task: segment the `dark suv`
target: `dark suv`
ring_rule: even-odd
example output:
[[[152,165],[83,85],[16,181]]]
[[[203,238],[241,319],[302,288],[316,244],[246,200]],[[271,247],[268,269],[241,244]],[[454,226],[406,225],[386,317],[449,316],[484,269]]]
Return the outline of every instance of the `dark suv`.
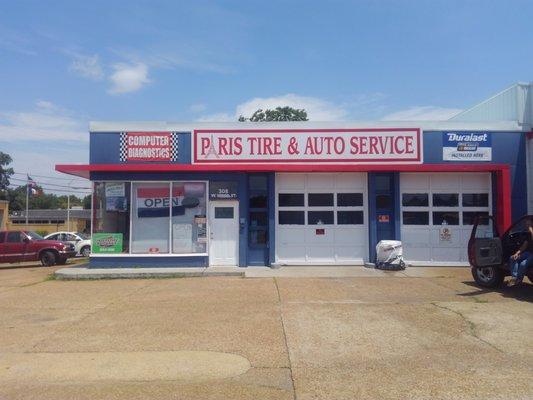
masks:
[[[29,261],[40,261],[43,266],[51,266],[57,264],[61,265],[66,263],[67,259],[75,256],[76,252],[72,244],[53,240],[46,240],[36,233],[31,231],[0,231],[0,263],[11,263]]]
[[[504,277],[511,274],[510,267],[508,261],[511,255],[515,253],[529,237],[528,226],[528,222],[533,220],[533,215],[526,215],[513,224],[503,235],[499,234],[494,218],[489,216],[480,216],[475,220],[468,246],[468,252],[469,262],[472,267],[472,275],[477,284],[483,287],[496,287],[502,284]],[[533,284],[533,267],[530,266],[526,272],[529,279]]]

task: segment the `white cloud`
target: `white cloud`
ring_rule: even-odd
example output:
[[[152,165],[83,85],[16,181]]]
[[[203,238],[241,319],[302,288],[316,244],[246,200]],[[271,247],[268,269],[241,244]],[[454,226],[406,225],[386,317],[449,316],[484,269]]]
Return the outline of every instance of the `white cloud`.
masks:
[[[241,115],[249,118],[257,109],[271,109],[288,106],[297,109],[305,109],[308,115],[309,120],[314,121],[336,121],[346,119],[349,114],[348,106],[341,104],[335,104],[316,97],[301,96],[294,94],[288,94],[279,96],[263,98],[254,98],[238,105],[237,105],[234,113],[216,113],[199,117],[196,121],[205,122],[236,122]]]
[[[194,103],[196,104],[192,104],[189,106],[189,110],[194,113],[197,113],[205,111],[207,108],[207,106],[205,104],[201,103]]]
[[[73,54],[74,58],[70,65],[69,69],[80,76],[89,79],[96,81],[104,79],[104,73],[102,68],[100,62],[98,55],[94,55],[90,56],[79,54]]]
[[[73,117],[70,112],[59,107],[48,101],[41,100],[36,103],[36,109],[28,111],[14,111],[0,112],[0,141],[12,142],[25,141],[44,141],[59,140],[82,141],[88,141],[88,136],[87,129],[81,121]]]
[[[254,98],[237,106],[235,115],[235,119],[242,115],[249,118],[257,109],[273,109],[277,107],[283,107],[287,106],[298,109],[306,109],[310,121],[335,121],[345,119],[348,114],[348,110],[341,105],[334,104],[319,98],[313,97],[301,96],[294,94],[286,94],[286,95],[264,98]]]
[[[382,120],[389,121],[434,121],[447,120],[461,111],[461,109],[430,106],[415,106],[404,110],[402,110],[389,114],[382,118]]]
[[[150,81],[148,77],[148,67],[142,63],[132,64],[118,63],[113,66],[114,72],[109,78],[113,86],[107,91],[112,94],[120,94],[132,92],[139,90],[145,85],[149,83]]]
[[[196,121],[201,122],[236,122],[238,117],[235,116],[228,113],[213,113],[215,114],[205,115],[200,117],[196,119]]]

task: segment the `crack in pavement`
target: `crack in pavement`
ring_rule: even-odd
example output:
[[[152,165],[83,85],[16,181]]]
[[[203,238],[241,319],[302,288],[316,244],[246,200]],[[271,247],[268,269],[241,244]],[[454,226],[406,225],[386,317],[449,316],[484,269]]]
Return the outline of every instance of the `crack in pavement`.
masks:
[[[507,354],[504,351],[488,341],[481,338],[478,334],[476,330],[476,324],[465,316],[464,314],[451,308],[433,302],[429,303],[436,307],[453,313],[459,316],[467,325],[470,336],[471,336],[495,350],[503,354]]]
[[[277,280],[274,276],[273,280],[276,288],[278,299],[280,320],[283,332],[284,342],[287,354],[289,365],[290,376],[292,384],[293,392],[293,399],[295,400],[297,399],[294,378],[292,369],[292,365],[289,348],[283,316],[282,308],[282,304],[281,297]]]

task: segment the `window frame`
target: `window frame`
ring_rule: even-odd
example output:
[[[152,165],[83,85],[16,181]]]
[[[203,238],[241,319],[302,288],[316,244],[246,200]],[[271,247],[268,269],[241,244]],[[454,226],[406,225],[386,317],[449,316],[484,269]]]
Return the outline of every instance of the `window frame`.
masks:
[[[185,179],[181,180],[177,179],[173,180],[128,180],[106,179],[98,179],[91,182],[92,186],[91,195],[91,242],[93,237],[94,217],[94,191],[96,183],[106,183],[110,182],[121,183],[130,183],[130,203],[132,200],[134,184],[151,183],[169,184],[169,190],[171,195],[173,182],[186,182],[205,183],[206,191],[206,205],[207,233],[206,252],[202,253],[172,253],[172,201],[169,202],[169,238],[169,253],[132,253],[132,228],[133,204],[130,204],[129,217],[129,245],[127,253],[99,254],[91,253],[91,257],[154,257],[189,257],[194,256],[201,257],[205,257],[209,255],[210,241],[210,233],[211,227],[209,211],[209,181],[200,179],[190,180]]]

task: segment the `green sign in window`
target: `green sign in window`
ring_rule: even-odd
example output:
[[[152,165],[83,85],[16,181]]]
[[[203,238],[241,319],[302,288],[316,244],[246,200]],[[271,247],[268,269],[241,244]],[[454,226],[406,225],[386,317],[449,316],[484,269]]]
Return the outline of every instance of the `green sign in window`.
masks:
[[[94,233],[92,237],[92,253],[122,253],[123,245],[123,233]]]

